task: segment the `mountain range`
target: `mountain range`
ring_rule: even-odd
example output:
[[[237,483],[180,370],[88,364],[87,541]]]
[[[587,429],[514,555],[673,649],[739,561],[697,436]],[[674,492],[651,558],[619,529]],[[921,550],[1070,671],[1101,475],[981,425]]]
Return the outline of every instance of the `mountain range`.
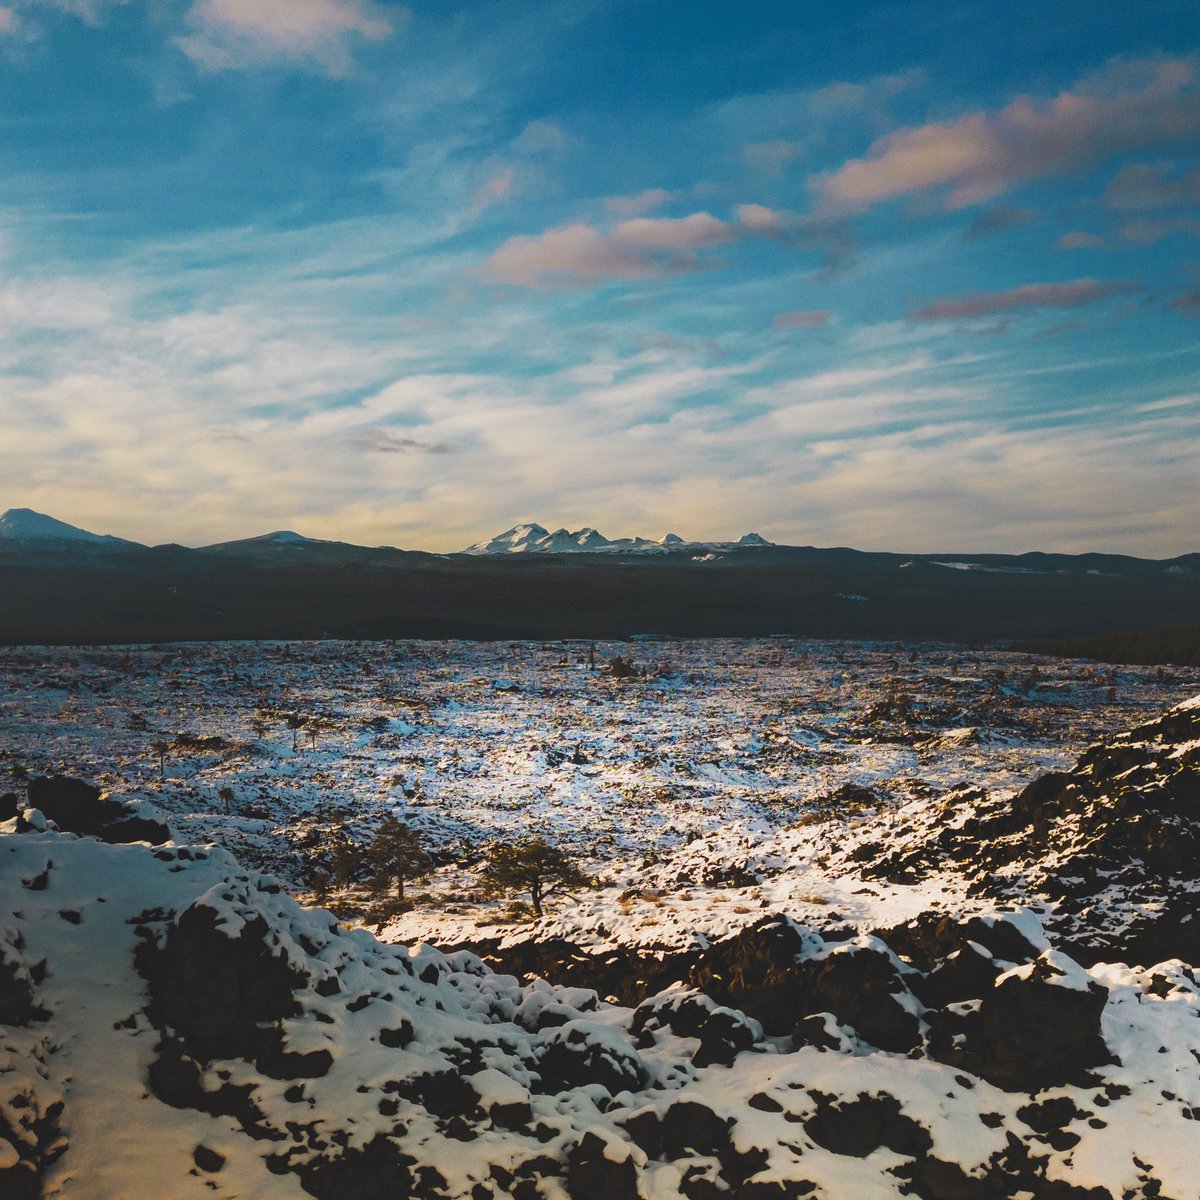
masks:
[[[754,533],[730,542],[688,542],[679,537],[608,539],[592,528],[553,530],[528,522],[455,554],[440,554],[309,538],[288,529],[193,549],[174,544],[152,546],[87,531],[28,509],[12,509],[0,517],[0,644],[178,641],[259,638],[622,638],[637,634],[702,637],[783,635],[827,638],[980,641],[1083,637],[1195,624],[1200,613],[1200,553],[1159,560],[1107,554],[907,554],[772,544]]]
[[[671,532],[658,541],[641,537],[607,539],[594,528],[586,527],[573,531],[563,528],[550,532],[541,525],[531,523],[518,525],[485,542],[476,543],[463,552],[474,555],[489,554],[526,553],[558,554],[563,553],[661,553],[692,549],[711,551],[774,545],[755,533],[747,533],[733,542],[690,542]]]
[[[520,524],[486,541],[470,546],[460,553],[473,555],[523,553],[557,554],[570,553],[660,553],[687,550],[713,551],[774,545],[756,533],[748,533],[733,541],[690,541],[670,532],[659,541],[642,537],[608,539],[590,526],[572,532],[564,527],[551,532],[537,523]],[[18,543],[29,546],[66,544],[136,548],[147,548],[144,544],[108,535],[96,534],[27,508],[13,508],[0,515],[0,542]],[[373,549],[324,539],[310,538],[291,530],[278,530],[261,535],[198,547],[201,552],[235,553],[285,551],[302,547],[337,546],[363,550]],[[376,547],[384,551],[393,547]]]

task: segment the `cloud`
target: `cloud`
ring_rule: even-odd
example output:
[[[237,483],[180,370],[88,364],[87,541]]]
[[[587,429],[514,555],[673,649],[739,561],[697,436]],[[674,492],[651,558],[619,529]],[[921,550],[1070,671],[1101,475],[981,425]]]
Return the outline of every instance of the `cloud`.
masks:
[[[511,237],[480,267],[480,274],[488,281],[525,287],[596,286],[610,280],[627,280],[681,273],[699,268],[698,252],[728,243],[740,236],[739,226],[719,219],[704,211],[679,218],[635,218],[622,222],[610,231],[602,231],[581,222],[554,228],[539,235]]]
[[[772,328],[779,331],[786,330],[820,328],[827,324],[831,315],[829,311],[820,309],[785,312],[777,314],[772,321]]]
[[[834,171],[814,178],[811,183],[825,209],[861,211],[886,200],[945,189],[945,207],[950,210],[984,202],[1031,180],[1058,175],[1073,174],[1122,153],[1183,141],[1200,133],[1200,93],[1195,88],[1196,70],[1190,60],[1160,58],[1131,63],[1118,63],[1049,100],[1022,96],[997,112],[982,112],[889,133],[875,141],[862,158],[850,160]]]
[[[14,9],[4,6],[0,6],[0,36],[15,34],[19,27],[19,20],[17,14]]]
[[[756,204],[743,204],[736,207],[736,219],[741,228],[757,236],[777,240],[790,240],[806,224],[805,219],[797,215]]]
[[[1072,231],[1060,237],[1057,244],[1060,249],[1070,250],[1092,248],[1103,245],[1105,239],[1099,235],[1084,231]]]
[[[677,218],[632,217],[605,231],[580,221],[535,234],[510,237],[482,264],[477,273],[490,282],[533,288],[602,286],[612,280],[632,280],[687,273],[707,265],[702,252],[748,237],[821,245],[831,237],[832,224],[753,203],[737,206],[734,221],[722,220],[704,211]],[[634,211],[639,199],[657,200],[658,191],[631,198],[617,198],[606,205],[611,209]]]
[[[640,216],[661,206],[671,199],[672,194],[661,188],[651,188],[631,195],[607,197],[603,202],[606,210],[617,217],[628,218]]]
[[[515,168],[507,166],[488,176],[476,189],[468,209],[468,216],[473,219],[493,205],[507,201],[512,198],[516,176]]]
[[[776,139],[746,144],[742,150],[742,159],[749,168],[764,175],[771,177],[779,175],[800,153],[801,146],[799,142],[781,139]]]
[[[561,156],[571,145],[572,139],[557,123],[544,119],[539,119],[528,123],[512,144],[512,148],[515,153],[528,156]]]
[[[347,75],[351,66],[351,46],[364,42],[381,40],[393,32],[396,22],[407,15],[405,9],[383,8],[368,0],[196,0],[187,16],[192,32],[176,40],[178,46],[204,70],[215,71],[248,67],[269,60],[285,60],[316,66],[334,76]]]
[[[1105,202],[1115,209],[1134,210],[1200,204],[1200,170],[1191,170],[1174,179],[1165,167],[1140,164],[1132,164],[1125,167],[1111,180],[1104,193]]]
[[[1122,238],[1140,245],[1150,245],[1178,233],[1200,236],[1200,217],[1176,217],[1132,220],[1123,224],[1118,231]]]
[[[976,240],[1032,223],[1037,219],[1035,213],[1028,209],[1000,206],[980,211],[964,235],[969,240]]]
[[[1174,310],[1181,311],[1188,315],[1193,315],[1193,309],[1196,315],[1200,316],[1200,288],[1181,295],[1171,302],[1170,307]]]
[[[352,444],[357,448],[384,454],[405,454],[420,453],[440,455],[453,453],[456,449],[452,445],[442,442],[430,442],[398,434],[385,428],[371,428],[352,438]]]
[[[1011,289],[989,293],[978,293],[961,298],[936,301],[907,315],[910,321],[935,321],[977,318],[1032,308],[1074,308],[1096,302],[1118,293],[1135,290],[1136,286],[1128,282],[1107,282],[1090,279],[1048,284],[1030,284]]]

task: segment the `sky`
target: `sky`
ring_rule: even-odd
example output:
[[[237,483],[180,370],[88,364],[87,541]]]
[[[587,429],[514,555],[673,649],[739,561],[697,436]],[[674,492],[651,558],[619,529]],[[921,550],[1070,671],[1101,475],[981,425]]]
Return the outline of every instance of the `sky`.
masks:
[[[281,529],[367,544],[454,551],[524,520],[620,535],[732,538],[752,529],[777,542],[910,551],[1112,551],[1159,558],[1200,550],[1200,9],[1193,0],[903,0],[899,3],[629,0],[390,4],[379,0],[0,0],[0,508],[28,506],[101,533],[194,545]]]

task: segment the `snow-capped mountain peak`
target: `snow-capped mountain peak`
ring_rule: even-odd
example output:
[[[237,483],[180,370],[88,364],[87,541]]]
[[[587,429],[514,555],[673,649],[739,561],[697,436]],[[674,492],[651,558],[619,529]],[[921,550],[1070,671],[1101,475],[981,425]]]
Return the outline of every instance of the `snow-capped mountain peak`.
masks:
[[[99,545],[132,544],[111,535],[99,535],[27,508],[12,508],[0,515],[0,539],[30,543],[56,543],[69,542]]]
[[[463,553],[475,555],[522,553],[558,554],[563,553],[658,553],[695,547],[714,550],[773,545],[755,533],[749,533],[733,542],[695,542],[686,540],[673,533],[668,533],[660,540],[637,537],[609,539],[590,526],[573,531],[562,527],[551,532],[535,522],[516,525],[489,540],[468,547]]]

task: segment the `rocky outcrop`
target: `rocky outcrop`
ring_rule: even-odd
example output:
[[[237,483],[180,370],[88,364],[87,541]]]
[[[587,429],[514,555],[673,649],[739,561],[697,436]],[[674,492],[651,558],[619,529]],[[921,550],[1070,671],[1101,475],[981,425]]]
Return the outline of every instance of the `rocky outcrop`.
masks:
[[[111,843],[147,842],[159,845],[169,840],[169,830],[164,822],[145,813],[140,807],[102,796],[100,789],[80,779],[60,776],[34,778],[28,783],[28,806],[39,810],[62,831],[96,837]]]
[[[859,848],[855,869],[867,877],[909,883],[942,871],[967,877],[976,892],[1002,900],[1045,900],[1049,925],[1082,963],[1118,960],[1147,965],[1175,957],[1191,962],[1200,961],[1200,923],[1192,919],[1200,892],[1200,702],[1183,704],[1156,719],[1087,749],[1070,771],[1050,772],[1034,780],[1013,797],[996,799],[976,790],[953,793],[931,814],[914,817],[909,827],[894,829],[887,848],[872,843]]]

